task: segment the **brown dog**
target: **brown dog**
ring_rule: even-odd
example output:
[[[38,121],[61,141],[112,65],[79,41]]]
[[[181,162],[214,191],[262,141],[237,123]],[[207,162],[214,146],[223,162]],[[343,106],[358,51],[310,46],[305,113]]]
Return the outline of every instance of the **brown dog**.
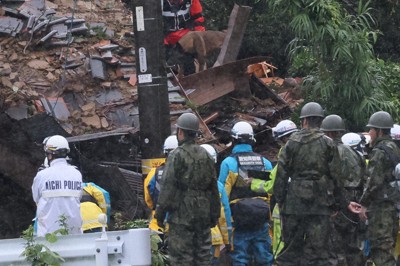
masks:
[[[177,64],[181,65],[184,64],[185,58],[192,58],[197,59],[199,66],[197,72],[207,69],[207,65],[212,65],[206,63],[213,60],[209,57],[215,56],[215,53],[219,51],[223,44],[226,33],[226,31],[190,31],[181,38],[178,42],[177,46],[171,52],[169,62],[170,65]]]

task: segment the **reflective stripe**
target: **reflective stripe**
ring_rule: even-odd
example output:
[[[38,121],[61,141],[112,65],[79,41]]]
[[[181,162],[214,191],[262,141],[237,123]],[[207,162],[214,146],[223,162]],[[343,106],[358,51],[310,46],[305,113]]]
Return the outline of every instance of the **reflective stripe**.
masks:
[[[183,16],[189,13],[189,8],[185,10],[179,10],[179,11],[175,13],[176,12],[166,11],[162,11],[162,16],[170,17]]]
[[[100,206],[98,207],[103,208],[108,208],[112,205],[104,203],[103,203],[98,205]]]
[[[223,231],[230,230],[233,228],[230,226],[224,226],[223,225],[219,226],[220,228],[220,230],[225,230]]]
[[[161,1],[162,16],[170,17],[181,16],[188,14],[190,11],[191,6],[192,2],[190,1],[191,2],[184,4],[186,5],[186,9],[184,10],[179,9],[179,11],[177,12],[168,11],[164,11],[164,1]],[[170,7],[168,8],[171,8],[171,4]]]
[[[41,195],[42,198],[46,198],[61,197],[73,197],[80,198],[81,194],[81,191],[75,190],[55,190],[53,191],[43,191]]]
[[[260,183],[258,188],[257,188],[255,192],[261,193],[265,192],[264,185],[265,182],[261,182],[263,183]]]

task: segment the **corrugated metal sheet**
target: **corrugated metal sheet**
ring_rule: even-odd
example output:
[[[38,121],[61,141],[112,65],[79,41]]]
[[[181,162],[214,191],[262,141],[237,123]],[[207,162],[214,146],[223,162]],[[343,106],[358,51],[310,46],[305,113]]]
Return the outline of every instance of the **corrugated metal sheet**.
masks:
[[[144,198],[143,179],[142,174],[136,172],[121,168],[119,168],[120,171],[125,178],[126,180],[129,184],[131,188],[138,196],[141,201],[144,202]]]

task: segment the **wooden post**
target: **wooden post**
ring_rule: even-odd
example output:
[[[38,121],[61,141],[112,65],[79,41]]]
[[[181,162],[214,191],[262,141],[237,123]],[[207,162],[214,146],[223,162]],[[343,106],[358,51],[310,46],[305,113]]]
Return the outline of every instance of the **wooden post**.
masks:
[[[250,12],[252,8],[247,6],[240,6],[235,4],[230,16],[227,33],[219,55],[216,62],[215,61],[214,67],[218,66],[235,61],[239,52],[242,41],[247,24]]]

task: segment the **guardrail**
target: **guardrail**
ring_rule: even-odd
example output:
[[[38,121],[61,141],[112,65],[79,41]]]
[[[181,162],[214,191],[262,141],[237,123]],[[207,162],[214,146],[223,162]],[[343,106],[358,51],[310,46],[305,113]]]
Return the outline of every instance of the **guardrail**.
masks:
[[[44,244],[53,251],[58,253],[65,261],[61,266],[107,266],[111,265],[136,266],[151,266],[150,230],[146,228],[141,229],[133,229],[121,231],[110,231],[102,233],[90,233],[79,235],[75,235],[57,236],[58,240],[54,243],[49,243],[42,237],[35,238],[37,242]],[[25,239],[20,238],[18,239],[10,239],[0,240],[0,265],[10,266],[30,265],[21,254],[24,250]]]

